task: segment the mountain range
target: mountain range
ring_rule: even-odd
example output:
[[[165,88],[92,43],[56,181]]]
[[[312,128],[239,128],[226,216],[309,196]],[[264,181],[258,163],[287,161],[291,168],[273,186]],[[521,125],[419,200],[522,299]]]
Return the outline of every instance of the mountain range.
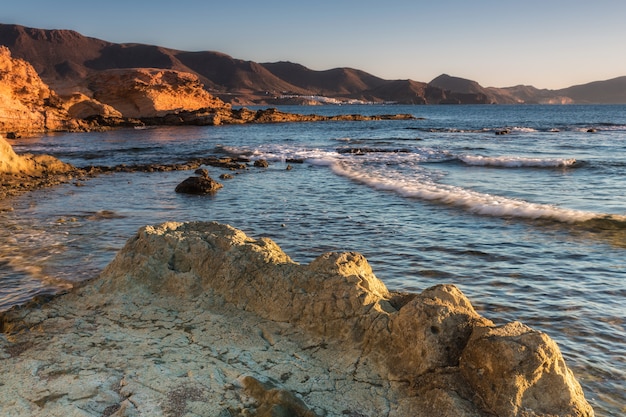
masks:
[[[149,68],[168,69],[191,73],[197,76],[208,92],[231,104],[314,104],[322,102],[392,102],[406,104],[553,104],[590,103],[609,104],[626,103],[626,76],[555,90],[541,89],[523,85],[503,88],[483,87],[474,81],[444,74],[427,83],[411,80],[387,80],[357,69],[337,68],[321,71],[312,70],[296,63],[286,62],[260,63],[234,58],[224,53],[212,51],[189,52],[152,45],[133,43],[121,44],[84,36],[74,31],[30,28],[18,25],[0,24],[0,44],[8,47],[14,57],[23,59],[31,64],[43,80],[60,95],[78,92],[89,94],[89,84],[103,70],[130,68]]]

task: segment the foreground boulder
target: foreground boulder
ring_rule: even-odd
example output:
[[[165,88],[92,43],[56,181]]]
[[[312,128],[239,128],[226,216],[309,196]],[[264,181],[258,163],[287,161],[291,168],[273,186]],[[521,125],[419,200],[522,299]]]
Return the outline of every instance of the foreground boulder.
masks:
[[[253,239],[233,227],[214,223],[169,223],[141,228],[95,281],[37,310],[12,311],[3,318],[10,338],[0,344],[0,354],[6,358],[0,371],[12,377],[0,389],[0,398],[15,398],[8,411],[14,415],[55,415],[79,408],[93,410],[94,415],[225,415],[303,415],[404,416],[590,416],[594,414],[555,345],[547,335],[514,323],[499,327],[477,314],[468,299],[453,285],[438,285],[418,294],[392,294],[374,274],[365,258],[357,253],[327,253],[305,266],[293,262],[271,239]]]

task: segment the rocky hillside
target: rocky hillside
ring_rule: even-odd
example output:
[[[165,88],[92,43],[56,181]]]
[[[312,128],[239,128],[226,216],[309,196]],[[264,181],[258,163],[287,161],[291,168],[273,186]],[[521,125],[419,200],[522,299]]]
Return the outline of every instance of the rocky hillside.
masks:
[[[123,117],[134,118],[161,117],[174,112],[193,110],[210,107],[224,107],[225,103],[209,94],[194,74],[171,70],[142,68],[134,69],[117,69],[101,71],[90,76],[87,80],[87,84],[95,99],[111,106],[120,112]]]
[[[59,98],[40,78],[37,73],[30,64],[20,59],[13,59],[8,48],[0,45],[0,131],[20,131],[24,132],[50,130],[65,130],[75,127],[71,124],[70,119]]]
[[[390,101],[409,104],[562,103],[626,103],[626,77],[591,83],[559,90],[541,90],[528,85],[502,88],[483,87],[474,81],[443,75],[427,83],[411,80],[386,80],[356,69],[338,68],[322,71],[315,71],[291,62],[259,63],[234,58],[223,53],[212,51],[189,52],[142,44],[118,44],[84,36],[71,30],[45,30],[13,25],[0,24],[0,44],[8,46],[14,56],[30,62],[45,82],[61,95],[79,92],[90,96],[90,91],[85,81],[101,71],[116,69],[145,68],[167,69],[195,75],[210,93],[232,104],[252,104],[313,103],[311,97],[322,96],[341,100]]]
[[[65,88],[66,94],[58,95],[42,79],[30,63],[22,59],[14,58],[7,46],[0,46],[0,131],[12,136],[39,132],[89,130],[113,126],[145,123],[141,119],[149,118],[153,123],[158,123],[153,119],[182,112],[193,112],[203,109],[222,109],[228,112],[230,107],[207,92],[196,75],[175,70],[142,68],[134,68],[97,71],[83,78],[67,79],[58,82],[59,88]]]

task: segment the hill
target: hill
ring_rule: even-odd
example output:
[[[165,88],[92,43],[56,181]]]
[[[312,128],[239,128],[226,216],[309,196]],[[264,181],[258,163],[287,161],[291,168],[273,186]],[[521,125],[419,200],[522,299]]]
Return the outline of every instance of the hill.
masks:
[[[569,87],[558,91],[561,95],[569,97],[575,102],[580,103],[626,104],[626,76],[623,76],[608,80],[592,82],[586,84]]]
[[[32,64],[44,82],[61,95],[79,92],[90,95],[88,80],[104,70],[139,68],[165,69],[194,74],[209,92],[231,104],[279,104],[298,97],[322,96],[340,100],[361,100],[375,102],[394,102],[410,104],[465,104],[562,103],[626,103],[626,77],[575,86],[560,90],[541,90],[531,86],[519,86],[502,88],[484,87],[473,81],[444,74],[427,83],[411,80],[386,80],[357,69],[343,68],[315,71],[296,63],[287,62],[261,63],[234,58],[224,53],[213,51],[188,52],[151,45],[133,43],[119,44],[84,36],[72,30],[44,30],[16,25],[0,24],[0,44],[8,47],[13,55]]]

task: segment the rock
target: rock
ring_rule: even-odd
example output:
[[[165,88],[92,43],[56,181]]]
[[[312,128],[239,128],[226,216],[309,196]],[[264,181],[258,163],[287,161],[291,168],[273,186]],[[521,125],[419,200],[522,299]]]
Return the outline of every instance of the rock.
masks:
[[[210,194],[214,193],[218,190],[224,186],[211,178],[207,174],[206,176],[196,177],[190,177],[186,179],[182,182],[175,188],[175,192],[179,193],[194,194]]]
[[[533,330],[518,322],[513,322],[500,327],[482,328],[475,329],[461,357],[461,373],[473,387],[484,403],[485,408],[502,417],[528,415],[593,416],[593,411],[587,403],[579,401],[583,396],[582,390],[572,373],[565,364],[558,347],[546,334]]]
[[[96,100],[111,106],[121,113],[124,117],[135,118],[161,117],[174,113],[212,107],[229,107],[219,99],[212,96],[206,91],[196,75],[179,71],[164,69],[137,68],[115,69],[97,72],[89,78],[88,86]]]
[[[398,313],[392,316],[391,324],[391,333],[379,342],[391,378],[410,381],[424,374],[441,369],[459,366],[459,359],[475,327],[493,326],[491,322],[479,316],[474,310],[470,302],[459,289],[451,285],[440,285],[426,290],[399,309]]]
[[[62,173],[72,172],[75,168],[51,156],[45,155],[39,155],[35,156],[30,154],[20,155],[16,154],[11,146],[5,139],[0,136],[0,174],[17,174],[36,175]]]
[[[254,166],[257,167],[265,168],[269,167],[269,163],[264,159],[261,159],[254,161]]]
[[[44,83],[31,65],[24,60],[13,58],[8,48],[0,45],[0,132],[36,132],[66,130],[70,130],[77,127],[77,122],[73,121],[62,106],[60,98]]]
[[[298,417],[318,417],[315,413],[308,409],[304,402],[296,397],[291,393],[285,390],[278,389],[268,384],[258,381],[255,377],[246,376],[240,379],[247,395],[249,395],[255,399],[255,406],[254,415],[257,417],[279,417],[283,416]]]
[[[105,118],[122,118],[122,113],[111,106],[100,102],[81,93],[77,92],[63,98],[64,101],[63,106],[67,111],[70,117],[81,119],[85,119],[98,116]]]
[[[311,417],[315,415],[485,417],[493,415],[527,417],[592,416],[592,411],[550,337],[515,323],[499,327],[477,314],[468,299],[453,285],[437,285],[418,294],[392,294],[374,274],[366,259],[356,252],[323,254],[306,266],[295,263],[270,238],[253,239],[231,226],[205,222],[168,223],[140,228],[97,279],[39,309],[17,309],[0,318],[6,332],[13,329],[9,345],[0,337],[0,372],[11,375],[0,388],[0,398],[16,398],[9,408],[10,415],[51,415],[50,411],[93,408],[95,416],[106,410],[120,410],[126,400],[126,415],[294,415]]]
[[[119,292],[133,286],[143,286],[157,294],[175,294],[181,298],[196,297],[209,288],[227,301],[270,320],[295,324],[324,337],[362,346],[366,354],[380,364],[380,371],[384,378],[411,383],[427,375],[432,376],[444,370],[457,376],[449,382],[445,376],[430,384],[444,384],[457,393],[466,390],[481,396],[489,393],[489,387],[514,386],[523,377],[533,392],[542,389],[536,379],[537,367],[526,368],[510,355],[504,355],[501,349],[488,349],[478,343],[480,332],[494,331],[492,323],[477,314],[466,297],[454,286],[437,286],[423,292],[397,308],[392,307],[392,297],[382,282],[375,277],[365,258],[356,253],[326,254],[304,266],[297,265],[269,239],[252,240],[238,230],[212,223],[169,223],[140,230],[102,274],[99,290],[104,294]],[[569,407],[558,404],[557,410],[562,413],[590,410],[574,378],[549,378],[553,390],[576,393],[570,397]],[[481,374],[482,378],[468,378],[469,387],[458,387],[461,373],[471,376],[468,370],[491,366],[506,357],[505,371]],[[531,355],[548,355],[545,359],[566,369],[558,349],[547,351],[538,345],[529,346]],[[486,403],[473,406],[488,411],[499,402],[515,402],[513,389],[509,389],[504,395],[487,396]],[[527,401],[522,405],[532,405],[539,415],[549,415],[557,404],[545,397],[541,397],[542,404]],[[450,404],[461,402],[465,408],[472,395],[454,399]],[[497,408],[511,416],[515,408]],[[433,390],[424,398],[440,398]],[[536,332],[544,340],[550,340],[546,335]]]

